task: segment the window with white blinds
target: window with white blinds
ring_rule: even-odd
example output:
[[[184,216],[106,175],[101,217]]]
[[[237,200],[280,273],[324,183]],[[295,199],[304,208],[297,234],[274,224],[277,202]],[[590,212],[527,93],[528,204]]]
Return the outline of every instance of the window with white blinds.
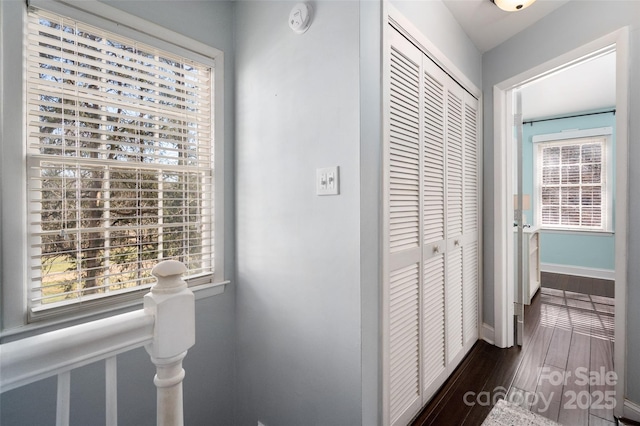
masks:
[[[66,18],[38,10],[30,10],[28,15],[27,54],[27,147],[30,272],[29,301],[32,311],[145,289],[152,283],[151,268],[161,260],[174,259],[186,263],[189,277],[211,278],[214,272],[214,243],[212,95],[213,68]]]
[[[551,228],[606,231],[608,227],[608,200],[610,196],[606,180],[606,138],[602,137],[587,138],[548,142],[538,144],[537,163],[537,175],[539,192],[537,214],[542,228]]]

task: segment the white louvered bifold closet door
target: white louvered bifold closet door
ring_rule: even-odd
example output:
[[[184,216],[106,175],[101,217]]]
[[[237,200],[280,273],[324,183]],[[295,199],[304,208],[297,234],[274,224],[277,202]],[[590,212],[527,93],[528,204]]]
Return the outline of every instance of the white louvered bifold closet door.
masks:
[[[449,77],[429,59],[423,56],[423,94],[422,98],[423,112],[423,201],[422,205],[423,219],[423,254],[424,268],[422,296],[423,300],[422,334],[423,386],[423,404],[440,386],[446,375],[445,338],[445,253],[446,249],[445,232],[446,205],[445,200],[445,148],[446,84]]]
[[[421,224],[420,211],[421,189],[421,140],[420,133],[421,111],[420,104],[421,84],[420,73],[422,54],[398,35],[399,39],[392,45],[390,53],[389,116],[388,129],[387,184],[388,210],[386,214],[388,222],[389,270],[388,297],[388,361],[389,414],[392,424],[406,424],[421,406],[420,379],[420,319],[421,257],[420,234]]]
[[[446,193],[447,223],[447,275],[446,279],[447,333],[447,363],[457,364],[478,338],[478,303],[479,263],[478,243],[479,231],[479,210],[478,121],[478,101],[457,85],[450,85],[447,90],[446,125],[446,173],[447,189]]]
[[[478,101],[465,92],[464,103],[464,132],[463,141],[464,155],[463,168],[463,251],[462,255],[463,277],[463,339],[464,345],[469,346],[477,340],[479,335],[478,312],[479,282],[479,231],[480,187],[479,164]]]
[[[447,217],[447,275],[446,279],[447,331],[447,362],[453,361],[459,354],[463,348],[462,323],[462,255],[463,179],[463,103],[464,91],[458,86],[450,85],[447,91],[447,109],[446,124],[447,128],[446,141],[446,165],[447,191],[446,195]]]
[[[401,34],[394,30],[389,32],[386,92],[388,102],[385,123],[384,172],[384,261],[383,330],[384,348],[383,355],[384,425],[406,425],[429,400],[452,372],[478,336],[478,212],[479,204],[478,181],[477,102],[447,74]]]

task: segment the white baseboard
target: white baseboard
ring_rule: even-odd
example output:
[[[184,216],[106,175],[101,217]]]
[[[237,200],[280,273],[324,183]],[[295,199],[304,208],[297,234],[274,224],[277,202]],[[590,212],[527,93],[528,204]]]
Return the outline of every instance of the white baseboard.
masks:
[[[571,275],[595,278],[609,280],[615,280],[615,271],[613,270],[583,267],[566,265],[562,265],[546,263],[541,263],[540,268],[541,272],[547,272],[560,274]]]
[[[488,343],[492,345],[496,344],[495,343],[495,332],[494,327],[489,326],[485,323],[482,324],[481,334],[481,338]]]
[[[625,398],[624,403],[623,412],[623,416],[631,420],[640,421],[640,405],[637,404]]]

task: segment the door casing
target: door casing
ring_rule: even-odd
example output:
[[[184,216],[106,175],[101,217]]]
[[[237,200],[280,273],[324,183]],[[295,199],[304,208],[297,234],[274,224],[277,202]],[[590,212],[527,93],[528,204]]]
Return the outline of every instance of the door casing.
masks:
[[[512,202],[514,169],[512,147],[513,109],[510,95],[514,89],[579,62],[605,49],[615,46],[616,57],[616,176],[615,197],[616,201],[615,220],[615,330],[614,363],[617,375],[615,415],[623,415],[625,387],[626,355],[626,300],[628,255],[627,250],[628,212],[628,136],[629,28],[625,27],[497,84],[493,87],[494,105],[494,176],[495,212],[493,220],[494,232],[494,340],[497,347],[513,347],[513,312],[514,292],[509,277],[513,277],[514,267],[513,256],[508,255],[514,251],[512,234],[513,214]]]

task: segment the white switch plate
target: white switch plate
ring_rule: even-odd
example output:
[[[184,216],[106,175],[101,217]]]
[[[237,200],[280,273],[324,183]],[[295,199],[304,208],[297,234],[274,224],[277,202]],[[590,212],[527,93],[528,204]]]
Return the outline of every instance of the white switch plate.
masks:
[[[338,165],[333,167],[319,168],[316,171],[316,195],[339,195],[339,169]]]

